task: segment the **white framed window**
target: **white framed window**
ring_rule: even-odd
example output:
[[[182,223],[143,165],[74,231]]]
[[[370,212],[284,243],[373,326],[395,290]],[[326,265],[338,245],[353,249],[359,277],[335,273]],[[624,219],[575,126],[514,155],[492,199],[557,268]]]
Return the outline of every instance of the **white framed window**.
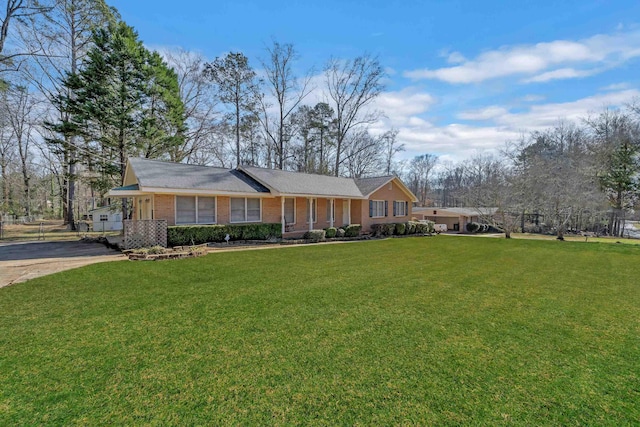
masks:
[[[312,207],[312,223],[316,223],[317,221],[317,199],[313,198],[311,203]],[[308,225],[309,221],[309,200],[306,200],[305,203],[306,207],[305,212],[305,221]]]
[[[332,205],[331,200],[327,200],[326,203],[326,214],[327,222],[331,222],[333,220],[335,223],[335,200],[333,204]]]
[[[176,196],[176,224],[216,224],[216,197],[186,196]]]
[[[369,200],[369,216],[372,218],[378,218],[387,216],[387,201],[381,200]]]
[[[284,205],[284,209],[285,223],[290,224],[296,224],[296,198],[285,198]]]
[[[407,216],[408,214],[408,202],[404,201],[394,201],[394,205],[393,209],[394,213],[394,216]]]
[[[230,222],[234,223],[247,222],[261,222],[261,198],[230,198],[230,209],[231,213]]]

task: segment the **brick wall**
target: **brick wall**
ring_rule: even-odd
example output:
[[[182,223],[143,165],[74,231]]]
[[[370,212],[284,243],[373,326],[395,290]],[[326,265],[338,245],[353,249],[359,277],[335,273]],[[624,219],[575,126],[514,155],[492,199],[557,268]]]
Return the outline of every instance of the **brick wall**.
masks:
[[[411,215],[412,203],[408,196],[397,184],[394,180],[379,189],[370,196],[368,200],[362,200],[359,207],[362,227],[363,231],[370,231],[372,224],[385,223],[405,222],[411,220]],[[386,217],[374,218],[369,218],[369,200],[383,200],[388,202],[388,211]],[[408,211],[406,216],[393,216],[393,201],[404,201],[408,202]]]
[[[154,194],[154,219],[162,220],[166,220],[169,226],[175,225],[175,195]]]

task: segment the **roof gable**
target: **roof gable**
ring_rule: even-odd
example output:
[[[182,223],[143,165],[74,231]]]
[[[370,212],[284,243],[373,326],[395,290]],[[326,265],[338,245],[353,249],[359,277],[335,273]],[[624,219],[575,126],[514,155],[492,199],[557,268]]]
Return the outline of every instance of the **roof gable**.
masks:
[[[418,200],[416,196],[411,192],[397,176],[393,175],[388,175],[388,176],[361,178],[356,178],[355,181],[362,193],[366,198],[370,197],[373,193],[387,184],[393,181],[409,197],[412,202],[417,202]]]

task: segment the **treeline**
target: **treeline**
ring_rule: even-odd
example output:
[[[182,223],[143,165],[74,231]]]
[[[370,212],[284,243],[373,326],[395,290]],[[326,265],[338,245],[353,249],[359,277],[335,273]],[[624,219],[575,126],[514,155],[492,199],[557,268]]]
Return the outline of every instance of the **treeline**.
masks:
[[[620,222],[637,201],[638,157],[638,109],[632,106],[623,111],[606,111],[594,118],[527,135],[497,156],[478,156],[458,164],[443,164],[434,154],[424,154],[407,161],[397,161],[397,154],[405,149],[395,128],[381,134],[370,129],[385,113],[375,109],[375,99],[384,91],[385,71],[377,58],[366,54],[353,58],[330,58],[316,68],[302,72],[296,66],[300,54],[292,44],[273,41],[259,58],[251,59],[236,51],[211,60],[193,52],[180,50],[151,52],[143,44],[135,30],[123,22],[117,11],[102,0],[8,0],[0,37],[0,214],[61,216],[71,225],[91,208],[100,205],[107,190],[121,184],[127,156],[139,156],[195,164],[231,167],[242,164],[315,173],[358,177],[394,173],[402,177],[424,206],[502,206],[502,227],[509,229],[511,223],[543,231],[605,226],[610,233],[620,233]]]
[[[556,127],[523,135],[520,140],[507,143],[499,155],[479,155],[458,164],[438,164],[434,156],[421,156],[409,162],[409,174],[405,177],[425,206],[437,206],[498,207],[498,215],[483,219],[508,234],[517,231],[555,233],[561,240],[567,231],[591,231],[595,233],[622,236],[625,220],[637,217],[640,199],[640,105],[636,102],[620,110],[607,109],[577,122],[560,121]]]

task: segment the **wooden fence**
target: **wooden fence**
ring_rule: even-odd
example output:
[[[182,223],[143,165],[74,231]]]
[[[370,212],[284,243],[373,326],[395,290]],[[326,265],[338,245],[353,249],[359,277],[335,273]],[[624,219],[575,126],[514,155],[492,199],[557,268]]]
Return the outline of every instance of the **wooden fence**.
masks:
[[[124,220],[124,249],[130,249],[146,247],[158,246],[167,247],[167,224],[166,220]]]

